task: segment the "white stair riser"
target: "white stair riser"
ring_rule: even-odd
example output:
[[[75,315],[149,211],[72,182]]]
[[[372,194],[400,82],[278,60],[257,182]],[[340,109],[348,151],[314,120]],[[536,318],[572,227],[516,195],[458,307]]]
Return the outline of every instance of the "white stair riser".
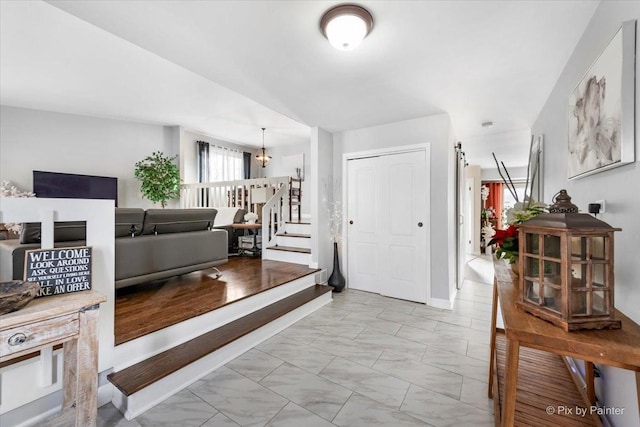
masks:
[[[331,293],[328,292],[298,308],[216,351],[192,363],[162,379],[127,397],[114,387],[114,397],[112,402],[125,416],[129,421],[181,390],[264,341],[331,301]]]
[[[306,253],[292,252],[278,250],[274,250],[266,249],[264,258],[271,260],[300,264],[305,265],[309,265],[311,261],[311,255]]]
[[[301,234],[311,234],[311,224],[288,223],[286,223],[284,232],[288,233]]]
[[[268,290],[231,304],[160,330],[131,341],[116,346],[114,356],[114,368],[116,372],[194,338],[249,314],[253,312],[314,285],[316,276],[312,274],[300,278],[288,283]]]
[[[284,246],[309,249],[311,248],[311,238],[292,237],[277,235],[276,240],[278,246]]]

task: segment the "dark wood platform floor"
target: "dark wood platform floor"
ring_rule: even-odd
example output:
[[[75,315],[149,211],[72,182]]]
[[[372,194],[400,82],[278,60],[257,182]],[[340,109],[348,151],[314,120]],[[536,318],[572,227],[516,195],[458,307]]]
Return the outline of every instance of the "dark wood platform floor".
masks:
[[[138,363],[118,372],[109,374],[108,379],[124,394],[128,396],[169,375],[187,365],[219,349],[237,339],[261,327],[332,290],[330,286],[315,285],[283,299],[234,321]]]
[[[576,415],[576,407],[587,408],[589,407],[574,382],[561,356],[538,350],[525,347],[520,347],[516,401],[516,409],[514,427],[536,427],[540,426],[551,427],[555,426],[560,427],[601,426],[588,411],[585,416]],[[499,399],[494,407],[499,415],[503,398],[506,350],[506,339],[503,333],[498,333],[496,340],[497,372]],[[549,414],[545,411],[550,405],[555,411],[559,407],[566,407],[574,409],[572,414]],[[494,390],[494,399],[498,397]],[[496,420],[501,416],[496,415]]]
[[[213,274],[213,270],[204,270],[173,278],[161,283],[144,284],[121,289],[116,292],[115,307],[115,344],[118,345],[216,309],[319,271],[303,265],[267,260],[238,257],[229,259],[228,263],[218,267],[224,273],[221,278],[216,280],[209,276]]]

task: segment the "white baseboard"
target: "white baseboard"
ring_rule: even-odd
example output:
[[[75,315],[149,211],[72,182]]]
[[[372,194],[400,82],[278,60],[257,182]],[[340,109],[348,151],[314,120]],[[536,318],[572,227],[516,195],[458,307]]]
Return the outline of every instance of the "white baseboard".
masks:
[[[106,404],[111,402],[115,388],[110,382],[99,387],[97,395],[98,403],[98,408]]]
[[[326,285],[328,281],[328,273],[326,269],[321,269],[320,271],[316,273],[315,278],[316,276],[316,284]],[[314,267],[317,268],[319,267]]]
[[[192,363],[162,379],[127,397],[122,394],[118,389],[114,388],[113,398],[112,402],[125,416],[129,420],[133,419],[177,392],[187,387],[208,374],[269,338],[311,313],[330,302],[332,298],[331,293],[327,292],[321,296],[256,330],[238,339],[218,350]]]
[[[453,300],[454,299],[450,300],[435,298],[429,298],[427,301],[427,305],[431,306],[435,308],[450,310],[454,309],[453,308]],[[454,293],[454,297],[455,299],[455,295]]]
[[[454,284],[452,292],[451,291],[449,300],[451,303],[452,308],[455,301],[458,291],[457,287]]]
[[[54,416],[62,410],[62,391],[58,390],[17,408],[2,414],[1,419],[1,423],[2,427],[27,427],[36,426],[40,424],[48,418]]]

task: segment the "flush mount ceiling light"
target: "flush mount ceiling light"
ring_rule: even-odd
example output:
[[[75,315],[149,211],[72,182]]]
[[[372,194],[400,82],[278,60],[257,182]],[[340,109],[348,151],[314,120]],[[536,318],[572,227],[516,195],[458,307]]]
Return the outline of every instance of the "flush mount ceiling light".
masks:
[[[323,34],[337,50],[354,50],[371,31],[373,27],[373,18],[370,12],[360,6],[352,4],[342,4],[334,7],[328,10],[322,17],[320,23],[320,27]]]
[[[262,143],[263,141],[262,148],[260,154],[259,154],[255,156],[257,162],[264,168],[272,158],[272,157],[266,154],[266,152],[264,142],[264,135],[266,128],[261,128],[262,130]]]

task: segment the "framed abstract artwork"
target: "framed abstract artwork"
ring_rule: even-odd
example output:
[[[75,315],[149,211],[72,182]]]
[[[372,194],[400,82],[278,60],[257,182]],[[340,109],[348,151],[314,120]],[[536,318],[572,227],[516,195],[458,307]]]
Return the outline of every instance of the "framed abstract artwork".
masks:
[[[591,66],[573,91],[569,98],[568,143],[568,179],[575,179],[634,162],[635,158],[634,146],[635,134],[634,120],[635,94],[635,60],[636,20],[624,22],[605,49]]]

